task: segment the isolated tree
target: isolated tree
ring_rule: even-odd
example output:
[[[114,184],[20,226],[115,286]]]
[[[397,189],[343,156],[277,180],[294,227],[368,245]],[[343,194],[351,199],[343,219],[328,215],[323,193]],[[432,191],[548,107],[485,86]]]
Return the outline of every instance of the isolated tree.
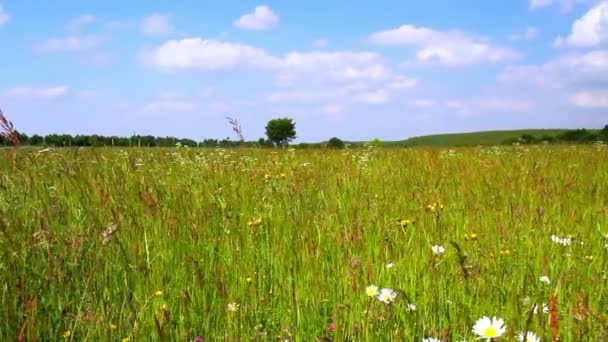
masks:
[[[277,118],[269,121],[266,127],[266,134],[269,140],[273,142],[276,146],[282,146],[287,144],[296,138],[295,124],[293,120],[289,118]]]
[[[345,147],[345,146],[344,142],[340,139],[336,137],[332,137],[328,142],[327,145],[328,147],[333,148],[341,149]]]

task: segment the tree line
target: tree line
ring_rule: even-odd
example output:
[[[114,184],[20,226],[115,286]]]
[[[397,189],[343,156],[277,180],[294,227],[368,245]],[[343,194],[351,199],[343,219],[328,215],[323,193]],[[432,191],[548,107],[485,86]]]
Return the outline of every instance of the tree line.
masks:
[[[509,139],[503,142],[505,144],[522,143],[520,144],[561,143],[592,143],[601,141],[608,143],[608,125],[605,125],[604,128],[598,131],[593,131],[585,129],[579,129],[567,130],[559,134],[555,135],[534,136],[529,134],[523,134],[521,137],[513,139]]]

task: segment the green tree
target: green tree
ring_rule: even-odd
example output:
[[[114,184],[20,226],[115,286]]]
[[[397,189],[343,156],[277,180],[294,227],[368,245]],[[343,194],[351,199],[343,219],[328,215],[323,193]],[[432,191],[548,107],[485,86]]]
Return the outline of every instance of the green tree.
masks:
[[[287,144],[296,138],[295,124],[293,120],[289,118],[277,118],[269,121],[266,127],[266,134],[269,140],[273,142],[276,146],[282,146]]]
[[[341,149],[345,147],[345,146],[344,142],[340,139],[336,137],[332,137],[329,141],[328,140],[327,147]]]

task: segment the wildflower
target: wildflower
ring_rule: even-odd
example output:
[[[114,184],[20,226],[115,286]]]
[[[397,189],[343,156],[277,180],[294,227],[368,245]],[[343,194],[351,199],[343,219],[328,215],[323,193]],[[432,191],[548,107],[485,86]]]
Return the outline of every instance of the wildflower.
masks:
[[[545,314],[549,312],[549,308],[547,304],[543,302],[539,309],[539,305],[535,304],[534,305],[532,309],[533,313],[534,314],[545,313]]]
[[[163,296],[164,293],[163,292],[159,290],[160,291],[156,291],[154,295],[157,297],[159,297]]]
[[[114,224],[105,229],[100,235],[100,238],[102,245],[106,245],[109,243],[112,236],[118,229],[118,225]]]
[[[285,173],[281,173],[280,176],[281,178],[285,178],[287,175]]]
[[[465,241],[469,241],[469,240],[473,241],[478,239],[478,234],[474,233],[469,233],[471,234],[465,234],[465,238],[464,236]]]
[[[393,302],[396,298],[397,297],[397,293],[393,290],[388,288],[383,288],[377,296],[378,300],[387,304],[389,304]]]
[[[518,341],[527,342],[540,342],[540,338],[535,334],[532,332],[528,332],[530,331],[526,332],[523,332],[518,335],[517,338]]]
[[[584,260],[591,261],[592,261],[596,258],[592,255],[588,255],[584,257],[586,259]]]
[[[110,330],[114,331],[117,330],[118,326],[117,328],[117,325],[113,324],[110,324]]]
[[[506,327],[503,319],[494,316],[491,320],[489,317],[484,316],[477,321],[473,327],[472,332],[479,336],[480,339],[484,338],[488,340],[488,341],[493,338],[502,336],[506,331]]]
[[[556,235],[551,235],[551,239],[554,243],[563,245],[564,246],[568,246],[572,244],[572,238],[570,237],[563,237],[563,238]]]
[[[408,303],[407,306],[406,310],[409,312],[412,312],[417,310],[417,306],[416,305],[412,303]]]
[[[67,339],[68,338],[72,335],[72,334],[71,330],[67,330],[63,333],[63,337]]]
[[[196,336],[192,342],[204,342],[204,341],[203,337],[199,336]]]
[[[239,308],[240,305],[238,303],[232,302],[234,303],[229,303],[227,306],[227,310],[230,312],[237,312]]]
[[[336,329],[336,324],[332,322],[333,323],[329,323],[327,327],[328,332],[330,332],[330,333],[335,331]]]
[[[130,340],[130,338],[128,337],[124,338],[120,341],[123,342],[129,342]]]
[[[424,342],[441,342],[441,340],[437,338],[433,337],[427,337],[429,338],[425,338],[421,341]]]
[[[402,219],[402,218],[397,220],[398,224],[399,224],[404,228],[414,224],[415,222],[415,220],[406,219]]]
[[[606,250],[608,250],[608,243],[606,243],[604,247],[605,247]]]
[[[511,254],[511,250],[507,250],[509,249],[505,250],[500,250],[499,253],[501,256],[507,256]]]
[[[263,222],[261,218],[253,218],[252,220],[248,221],[247,225],[250,227],[256,227],[262,224],[262,222]]]
[[[389,269],[394,267],[394,263],[388,263],[387,265],[386,263],[386,268]]]
[[[539,281],[546,284],[546,285],[550,285],[551,283],[551,281],[549,277],[544,275],[539,277]]]
[[[378,286],[374,285],[371,285],[366,287],[366,293],[368,297],[374,297],[378,295],[379,294],[379,290]]]
[[[433,254],[438,255],[445,253],[445,248],[443,246],[439,245],[433,245],[431,249]]]
[[[250,277],[248,277],[245,279],[247,283],[251,283],[252,282],[252,278]]]
[[[427,210],[433,213],[437,213],[443,210],[443,205],[438,202],[434,202],[434,203],[427,204],[426,207]]]

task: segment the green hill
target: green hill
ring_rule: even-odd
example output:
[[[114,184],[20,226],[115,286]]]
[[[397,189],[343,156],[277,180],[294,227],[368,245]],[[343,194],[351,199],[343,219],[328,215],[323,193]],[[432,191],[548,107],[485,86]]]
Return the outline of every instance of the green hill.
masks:
[[[480,145],[501,145],[510,142],[515,142],[523,136],[531,136],[536,143],[544,140],[551,141],[555,141],[555,139],[563,134],[568,132],[572,133],[578,131],[569,129],[521,129],[519,130],[505,130],[483,131],[459,133],[441,134],[411,137],[405,140],[395,141],[382,141],[382,145],[388,147],[414,147],[418,146],[441,147],[475,146]],[[597,134],[601,130],[593,129],[588,129],[586,133],[593,134]],[[346,143],[357,145],[365,144],[367,142],[348,142]]]
[[[518,139],[523,135],[530,135],[539,138],[545,136],[556,136],[567,131],[566,129],[527,129],[523,130],[514,130],[486,131],[446,134],[442,134],[414,137],[401,141],[397,141],[392,143],[401,146],[439,146],[443,147],[448,146],[500,145],[508,140]]]

